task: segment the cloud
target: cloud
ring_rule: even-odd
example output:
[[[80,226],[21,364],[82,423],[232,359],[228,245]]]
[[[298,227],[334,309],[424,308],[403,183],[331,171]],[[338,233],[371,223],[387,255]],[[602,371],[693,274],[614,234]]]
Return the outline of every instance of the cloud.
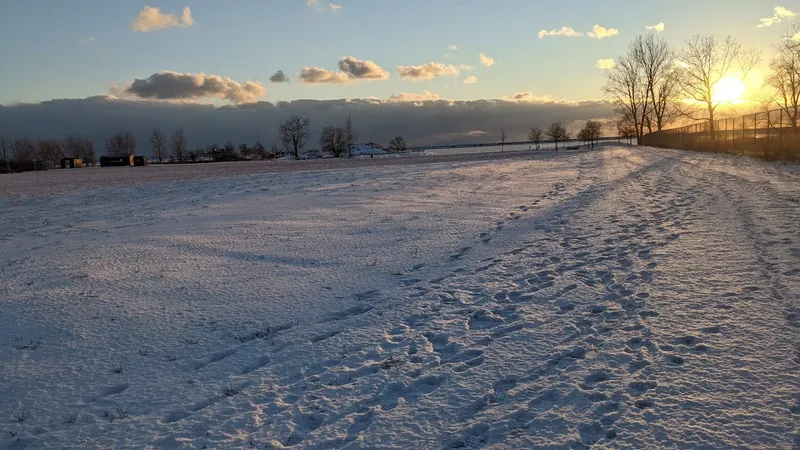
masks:
[[[541,96],[537,96],[530,92],[519,92],[510,97],[502,97],[503,100],[515,102],[519,102],[541,104],[548,104],[552,103],[556,104],[573,105],[579,104],[581,102],[574,102],[561,99],[549,95]]]
[[[339,62],[339,67],[341,71],[347,74],[354,79],[386,80],[390,77],[389,73],[372,61],[368,60],[361,61],[351,56],[343,57]]]
[[[284,72],[282,70],[278,70],[277,72],[272,75],[269,79],[270,82],[276,83],[280,83],[289,82],[290,80],[289,78],[285,76]]]
[[[469,65],[465,64],[462,64],[459,66],[460,70],[469,71],[473,70],[473,67]]]
[[[550,31],[544,30],[540,30],[538,34],[538,38],[541,39],[545,37],[555,36],[578,37],[584,36],[584,34],[575,30],[572,27],[564,26],[560,29],[555,29]]]
[[[342,5],[331,3],[327,5],[321,4],[319,0],[307,0],[307,5],[319,11],[330,11],[334,13],[339,13],[342,9]]]
[[[390,77],[389,73],[372,61],[366,60],[363,61],[351,56],[341,58],[338,64],[340,71],[336,72],[319,67],[303,68],[300,75],[300,79],[302,83],[315,84],[323,83],[336,84],[345,84],[360,80],[385,80]]]
[[[594,39],[600,39],[612,37],[619,35],[619,30],[614,28],[606,28],[598,25],[594,25],[592,32],[588,32],[587,36]]]
[[[473,84],[477,83],[477,78],[474,76],[468,76],[464,79],[463,83],[466,84]]]
[[[144,79],[136,79],[129,85],[113,85],[111,89],[112,94],[145,99],[172,100],[195,100],[205,98],[221,98],[234,103],[246,103],[253,102],[266,93],[266,89],[259,83],[250,81],[239,83],[229,78],[213,75],[180,73],[168,71],[163,71],[151,75]]]
[[[457,76],[460,72],[459,68],[454,66],[441,63],[431,62],[426,64],[417,66],[397,66],[397,71],[401,78],[416,81],[428,80],[442,76]]]
[[[312,136],[317,138],[323,126],[341,123],[348,114],[352,114],[354,126],[375,142],[385,143],[397,135],[405,136],[410,145],[477,143],[495,139],[499,129],[504,126],[512,137],[517,133],[523,138],[531,126],[545,127],[556,120],[568,125],[591,119],[611,118],[614,114],[612,104],[605,102],[566,102],[485,100],[463,101],[443,100],[431,93],[423,93],[419,99],[399,95],[393,99],[296,100],[291,102],[263,102],[217,107],[208,104],[138,101],[103,96],[0,107],[0,134],[15,138],[24,136],[59,139],[71,134],[81,134],[93,140],[99,149],[108,135],[121,129],[132,132],[139,142],[147,142],[147,137],[152,128],[172,129],[183,127],[192,148],[228,141],[253,144],[258,140],[267,147],[277,143],[278,124],[294,114],[310,118]],[[150,150],[143,144],[137,151],[145,153]],[[492,139],[481,134],[488,133]]]
[[[596,62],[596,67],[600,69],[611,69],[615,67],[615,63],[614,59],[601,59]]]
[[[663,32],[665,29],[665,24],[662,22],[655,25],[648,26],[644,27],[648,30],[653,30],[657,32]]]
[[[401,93],[393,95],[389,98],[389,101],[394,102],[416,102],[437,101],[441,99],[439,95],[431,93],[431,92],[427,90],[420,94],[414,93]]]
[[[196,24],[192,17],[190,8],[188,6],[184,7],[181,18],[174,14],[163,14],[158,7],[145,6],[140,12],[136,19],[132,23],[132,30],[138,32],[148,32],[161,30],[169,28],[186,28]]]
[[[496,61],[492,58],[480,52],[479,56],[481,64],[485,66],[486,67],[490,67],[494,65]]]
[[[454,45],[450,45],[449,47],[448,45],[448,50],[451,51],[456,51],[458,50],[458,46]]]
[[[766,18],[760,18],[760,24],[756,27],[760,28],[764,28],[769,27],[775,24],[781,23],[784,19],[788,20],[792,20],[796,15],[796,13],[784,7],[780,6],[776,6],[773,10],[773,16]]]
[[[96,39],[94,37],[90,36],[84,36],[79,39],[81,43],[87,44],[91,44],[96,43]]]

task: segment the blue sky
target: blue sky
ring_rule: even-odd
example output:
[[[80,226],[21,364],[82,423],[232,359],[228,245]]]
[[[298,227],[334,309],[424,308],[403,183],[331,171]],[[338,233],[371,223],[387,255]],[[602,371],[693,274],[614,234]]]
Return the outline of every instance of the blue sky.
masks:
[[[262,83],[267,92],[259,100],[325,99],[375,97],[383,99],[404,92],[419,93],[427,91],[444,98],[460,100],[500,98],[522,92],[571,100],[602,99],[603,71],[595,67],[597,60],[622,55],[629,40],[650,25],[665,23],[664,35],[678,48],[687,37],[697,33],[732,34],[744,44],[764,51],[767,61],[770,47],[796,21],[784,20],[769,27],[757,28],[760,19],[772,16],[776,5],[800,12],[800,1],[785,1],[775,4],[757,0],[672,0],[668,2],[573,0],[550,1],[518,0],[333,0],[342,7],[336,12],[321,0],[316,7],[303,0],[268,1],[170,0],[133,1],[85,0],[3,0],[0,4],[0,60],[0,104],[107,95],[113,83],[125,84],[164,70],[196,74],[201,72],[230,78],[239,83],[254,81]],[[302,68],[316,66],[335,71],[340,58],[346,56],[373,61],[391,75],[388,79],[337,84],[301,84],[297,78]],[[147,32],[133,31],[132,24],[146,4],[160,9],[161,13],[180,16],[184,7],[190,7],[194,25]],[[459,76],[444,76],[422,81],[401,80],[395,67],[436,62],[459,67]],[[570,27],[585,34],[595,25],[620,30],[618,35],[602,39],[556,36],[538,38],[539,31]],[[281,68],[291,79],[291,83],[269,83],[269,76]],[[486,68],[479,60],[480,52],[494,59],[495,64]],[[477,84],[463,84],[466,76],[475,76]]]

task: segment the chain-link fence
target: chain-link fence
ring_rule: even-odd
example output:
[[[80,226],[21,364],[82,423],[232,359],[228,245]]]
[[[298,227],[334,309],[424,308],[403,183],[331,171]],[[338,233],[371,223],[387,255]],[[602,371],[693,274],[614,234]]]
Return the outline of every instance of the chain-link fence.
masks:
[[[642,145],[700,151],[740,154],[771,160],[800,161],[800,129],[797,115],[794,122],[788,113],[782,109],[752,114],[740,117],[715,120],[713,123],[708,121],[645,135],[642,140]]]

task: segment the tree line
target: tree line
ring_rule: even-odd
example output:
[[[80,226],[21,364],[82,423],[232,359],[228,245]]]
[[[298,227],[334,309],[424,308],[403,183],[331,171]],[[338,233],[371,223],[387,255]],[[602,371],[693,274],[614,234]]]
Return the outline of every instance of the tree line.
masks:
[[[615,60],[616,64],[608,73],[604,89],[607,99],[614,104],[617,115],[616,124],[621,135],[634,136],[639,139],[646,134],[661,131],[681,120],[706,122],[711,140],[717,140],[716,122],[723,113],[719,108],[731,99],[720,98],[719,85],[729,80],[743,84],[748,75],[760,61],[762,56],[760,52],[742,45],[732,36],[696,35],[686,40],[682,49],[675,50],[666,39],[650,34],[637,36],[629,45],[626,53]],[[797,135],[800,118],[800,41],[794,38],[800,34],[800,26],[796,25],[773,46],[774,55],[769,64],[770,71],[762,87],[766,98],[756,108],[777,108],[787,117],[793,133]]]

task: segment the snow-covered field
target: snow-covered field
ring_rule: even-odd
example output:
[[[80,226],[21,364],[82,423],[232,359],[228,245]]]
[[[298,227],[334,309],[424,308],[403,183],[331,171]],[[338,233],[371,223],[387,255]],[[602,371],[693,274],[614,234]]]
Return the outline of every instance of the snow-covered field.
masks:
[[[574,153],[519,154],[496,160],[474,155],[329,163],[314,162],[79,170],[0,176],[0,448],[386,448],[409,449],[480,448],[798,448],[800,435],[800,169],[741,158],[651,149],[608,148]]]

